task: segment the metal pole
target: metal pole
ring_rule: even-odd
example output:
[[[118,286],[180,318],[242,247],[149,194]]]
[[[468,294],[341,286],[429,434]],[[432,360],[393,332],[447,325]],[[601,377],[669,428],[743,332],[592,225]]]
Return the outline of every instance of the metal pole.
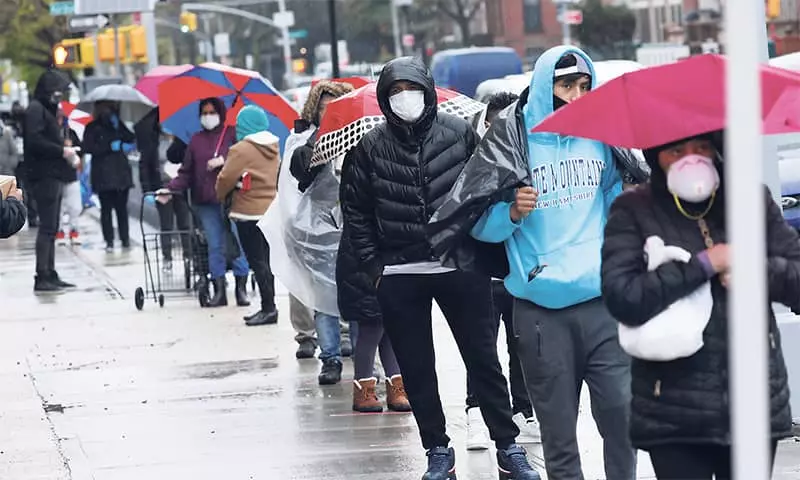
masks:
[[[728,2],[725,18],[728,48],[726,99],[727,110],[726,159],[726,190],[731,193],[726,196],[726,211],[732,270],[728,309],[731,416],[734,477],[740,479],[767,480],[770,473],[770,437],[767,317],[765,228],[752,228],[765,225],[765,208],[762,191],[763,169],[758,163],[764,163],[761,130],[761,89],[759,62],[763,57],[759,40],[763,35],[763,22],[753,21],[763,17],[764,3],[752,1]],[[762,162],[752,161],[761,158]]]
[[[119,34],[119,27],[117,21],[116,15],[111,14],[110,17],[113,26],[114,38],[115,64],[115,75],[121,77],[122,77],[122,70],[121,66]]]
[[[763,136],[762,159],[763,181],[769,188],[773,198],[779,206],[780,205],[781,185],[779,170],[779,163],[777,149],[777,141],[774,136]],[[763,8],[758,8],[755,20],[760,29],[759,36],[759,41],[757,47],[759,50],[759,59],[761,63],[768,63],[769,58],[768,47],[768,32],[766,22],[766,13]],[[732,8],[732,1],[731,5],[726,8]]]
[[[206,62],[214,62],[214,48],[210,26],[210,21],[208,15],[202,15],[204,27],[204,32],[206,35],[205,45],[206,43],[205,52]]]
[[[336,79],[340,77],[338,44],[337,26],[335,6],[335,0],[328,0],[328,5],[330,24],[331,53],[332,73],[332,78]]]
[[[571,26],[567,22],[566,14],[567,10],[567,3],[559,3],[559,9],[560,21],[562,28],[562,45],[571,45]]]
[[[99,32],[95,32],[92,36],[92,40],[94,45],[94,63],[95,67],[94,72],[95,76],[100,77],[105,76],[104,67],[100,60],[99,53],[98,40],[98,36]]]
[[[294,73],[292,67],[291,40],[288,26],[284,25],[280,27],[283,46],[282,46],[285,69],[285,80],[288,87],[290,88],[294,87]],[[285,0],[278,0],[278,6],[279,12],[287,12]]]
[[[159,65],[158,51],[157,36],[155,20],[155,15],[153,11],[146,11],[141,13],[141,20],[142,24],[145,29],[147,46],[148,69],[153,69]]]
[[[392,23],[394,42],[394,55],[396,58],[402,56],[402,47],[400,33],[400,28],[398,16],[397,5],[395,0],[389,0],[390,2],[391,19]]]

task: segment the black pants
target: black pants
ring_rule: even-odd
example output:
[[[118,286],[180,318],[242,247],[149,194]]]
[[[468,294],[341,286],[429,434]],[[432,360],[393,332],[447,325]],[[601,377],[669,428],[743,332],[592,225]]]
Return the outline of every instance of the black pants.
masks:
[[[521,365],[517,352],[517,341],[513,327],[513,298],[506,289],[502,281],[492,281],[492,296],[496,323],[498,330],[501,318],[505,328],[509,358],[509,378],[512,402],[512,410],[514,414],[521,413],[527,418],[533,417],[533,411],[526,388]],[[468,375],[467,380],[467,393],[466,404],[467,408],[479,407],[479,402],[475,396]]]
[[[429,275],[392,275],[383,277],[379,283],[378,294],[384,318],[384,325],[393,346],[425,449],[448,445],[450,440],[446,433],[445,418],[439,393],[435,364],[434,344],[432,328],[432,301],[436,300],[449,325],[459,349],[491,436],[498,448],[506,449],[520,433],[513,421],[508,389],[497,355],[496,336],[496,323],[493,317],[490,278],[463,271]]]
[[[55,239],[59,226],[63,188],[63,183],[56,179],[47,178],[35,181],[32,186],[33,196],[37,204],[40,224],[37,235],[36,244],[36,274],[41,277],[48,277],[55,272]]]
[[[660,480],[729,480],[733,479],[732,470],[732,452],[730,446],[712,445],[672,444],[650,448],[649,452],[656,477]],[[774,440],[771,444],[772,463],[774,461],[777,445]]]
[[[191,242],[189,234],[190,226],[190,212],[187,200],[183,195],[174,195],[171,201],[164,204],[157,201],[156,206],[158,212],[161,232],[166,232],[175,231],[177,226],[177,231],[188,232],[179,235],[183,251],[184,259],[189,257],[191,249]],[[164,261],[170,261],[173,259],[172,250],[176,235],[161,235],[161,246]]]
[[[112,218],[112,211],[116,212],[120,240],[125,247],[130,245],[129,231],[128,210],[127,205],[129,188],[122,190],[112,190],[102,191],[98,193],[101,206],[101,221],[103,236],[107,246],[113,246],[114,242],[114,234]]]
[[[274,277],[271,271],[270,262],[270,253],[269,245],[264,236],[257,225],[257,221],[245,221],[235,220],[242,248],[248,263],[253,271],[259,288],[261,299],[261,307],[262,311],[269,312],[275,309],[274,298],[275,294],[274,281]]]

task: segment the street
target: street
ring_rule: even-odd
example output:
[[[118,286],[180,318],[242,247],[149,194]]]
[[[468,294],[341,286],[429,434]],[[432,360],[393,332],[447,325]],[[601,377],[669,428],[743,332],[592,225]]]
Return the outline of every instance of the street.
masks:
[[[419,479],[426,465],[413,417],[408,414],[352,414],[352,363],[347,359],[342,384],[330,387],[317,386],[318,360],[296,360],[286,291],[281,288],[277,302],[282,315],[277,326],[246,328],[241,318],[251,308],[200,309],[194,297],[168,297],[163,309],[149,297],[141,313],[134,308],[133,291],[143,284],[143,253],[137,243],[131,252],[104,253],[98,225],[87,215],[83,216],[85,243],[80,247],[59,247],[57,259],[60,276],[80,286],[75,292],[35,296],[32,291],[34,231],[24,230],[11,239],[0,241],[0,296],[4,312],[0,325],[0,478],[9,480],[252,479],[355,480],[359,479],[406,480]],[[460,480],[497,479],[493,453],[467,453],[464,447],[465,373],[440,312],[435,317],[440,388],[457,454]],[[589,412],[588,398],[584,398],[578,429],[586,479],[603,479],[602,446]],[[790,440],[780,443],[774,479],[800,479],[800,443]],[[654,478],[647,456],[640,454],[639,478]],[[541,470],[541,447],[529,445],[529,452]],[[130,225],[135,238],[139,236],[138,221]],[[506,363],[504,346],[500,357]]]

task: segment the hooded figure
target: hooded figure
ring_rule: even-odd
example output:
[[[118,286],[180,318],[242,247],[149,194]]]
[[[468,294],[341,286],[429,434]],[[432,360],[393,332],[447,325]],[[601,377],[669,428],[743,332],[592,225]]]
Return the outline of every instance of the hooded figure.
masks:
[[[59,225],[61,202],[64,185],[77,180],[77,174],[70,161],[75,153],[65,145],[62,129],[56,117],[62,96],[69,87],[69,80],[57,70],[47,70],[40,78],[35,89],[33,98],[26,113],[24,123],[24,168],[29,186],[36,203],[40,224],[37,234],[36,249],[36,277],[34,290],[41,292],[54,291],[75,286],[61,280],[55,270],[55,240]]]
[[[432,214],[441,206],[479,141],[477,132],[464,120],[437,111],[437,93],[432,76],[420,59],[405,57],[390,61],[382,71],[376,89],[378,103],[387,121],[371,130],[344,158],[340,196],[344,219],[344,233],[340,250],[350,250],[356,260],[354,265],[338,265],[337,279],[361,277],[363,284],[376,286],[385,328],[395,352],[428,459],[426,478],[451,478],[455,469],[455,454],[449,443],[436,381],[431,320],[432,301],[436,301],[445,315],[458,345],[491,435],[496,444],[499,469],[504,478],[531,480],[540,478],[529,466],[523,449],[514,443],[519,431],[513,420],[507,385],[498,360],[495,336],[497,329],[492,307],[490,277],[443,267],[429,245],[426,226]]]
[[[613,206],[606,226],[602,255],[602,297],[613,316],[622,324],[632,327],[642,326],[672,304],[710,281],[713,305],[708,323],[703,332],[703,346],[692,356],[669,361],[650,361],[634,358],[632,362],[632,404],[630,434],[634,447],[649,451],[657,478],[731,478],[731,443],[728,326],[729,322],[728,261],[723,161],[720,154],[721,138],[715,133],[682,140],[644,151],[652,173],[650,182],[620,196]],[[766,256],[768,303],[763,307],[770,313],[766,337],[753,340],[768,342],[771,444],[773,459],[777,440],[791,436],[792,421],[786,370],[779,331],[771,303],[781,303],[796,311],[800,306],[800,246],[797,232],[785,222],[780,208],[766,191],[749,193],[754,196],[762,195],[766,208]],[[658,236],[666,245],[680,247],[692,255],[688,262],[668,262],[649,272],[643,250],[647,238]]]
[[[267,115],[260,107],[249,105],[241,109],[237,117],[236,134],[238,142],[229,151],[228,158],[218,176],[216,183],[217,199],[222,202],[230,199],[230,218],[235,222],[244,252],[253,271],[260,291],[261,307],[257,313],[245,317],[246,324],[252,326],[277,323],[278,313],[274,300],[275,293],[274,278],[270,266],[270,254],[269,245],[257,225],[259,221],[270,206],[276,195],[279,160],[279,139],[268,131],[269,123]],[[242,180],[246,174],[250,180]]]
[[[565,46],[550,49],[537,60],[529,89],[522,94],[518,103],[500,114],[432,222],[433,244],[445,252],[446,262],[491,271],[502,279],[514,299],[513,322],[528,393],[541,426],[545,463],[549,479],[582,479],[576,429],[580,389],[574,388],[585,380],[590,387],[594,417],[604,440],[606,478],[630,480],[635,477],[635,455],[628,438],[627,419],[629,404],[629,359],[618,344],[616,322],[604,307],[600,295],[600,276],[602,237],[609,207],[622,190],[622,180],[610,147],[590,139],[529,132],[554,110],[580,98],[595,86],[596,74],[590,58],[578,48]],[[500,246],[505,251],[491,250]]]

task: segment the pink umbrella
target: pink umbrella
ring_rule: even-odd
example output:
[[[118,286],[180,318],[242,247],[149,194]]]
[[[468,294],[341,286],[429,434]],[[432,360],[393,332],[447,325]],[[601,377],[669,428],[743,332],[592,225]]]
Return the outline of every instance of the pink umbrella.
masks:
[[[175,66],[169,65],[158,66],[148,72],[137,81],[135,88],[138,90],[154,103],[158,104],[158,88],[161,83],[165,81],[181,74],[193,68],[193,65],[184,64]]]

